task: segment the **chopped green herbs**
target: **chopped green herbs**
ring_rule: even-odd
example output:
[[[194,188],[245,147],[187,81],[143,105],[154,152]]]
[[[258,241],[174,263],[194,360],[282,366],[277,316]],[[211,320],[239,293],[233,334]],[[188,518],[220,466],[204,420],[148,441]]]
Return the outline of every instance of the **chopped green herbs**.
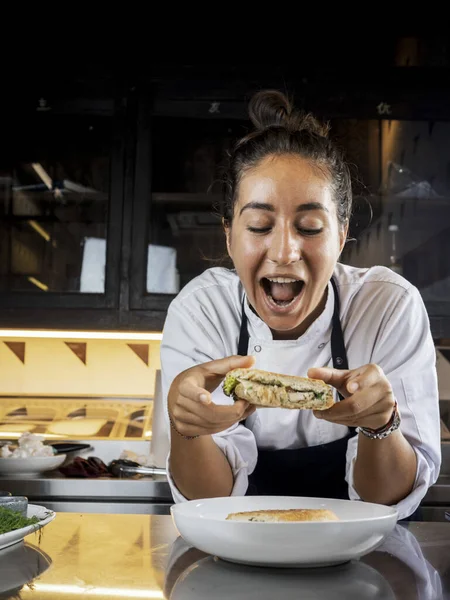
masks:
[[[224,382],[223,387],[224,393],[229,396],[230,396],[235,388],[238,384],[239,383],[238,379],[235,378],[231,376],[227,376]]]
[[[0,534],[8,533],[8,532],[26,527],[32,525],[39,524],[39,519],[35,516],[30,518],[24,517],[18,512],[2,507],[0,507]]]

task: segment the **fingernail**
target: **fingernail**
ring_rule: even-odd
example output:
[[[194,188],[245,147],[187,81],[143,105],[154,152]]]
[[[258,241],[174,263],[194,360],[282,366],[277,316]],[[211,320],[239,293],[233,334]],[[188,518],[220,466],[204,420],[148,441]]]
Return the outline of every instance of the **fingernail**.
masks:
[[[359,386],[357,382],[350,382],[347,387],[348,391],[353,393],[354,392],[359,388]]]
[[[201,394],[199,398],[200,402],[201,402],[205,404],[209,404],[210,403],[210,399],[209,399],[208,395],[204,394]]]

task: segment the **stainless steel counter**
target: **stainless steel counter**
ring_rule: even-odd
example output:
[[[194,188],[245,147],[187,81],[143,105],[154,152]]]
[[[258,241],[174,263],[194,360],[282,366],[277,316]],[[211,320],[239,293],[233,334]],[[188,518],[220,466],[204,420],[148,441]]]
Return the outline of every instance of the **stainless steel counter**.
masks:
[[[120,479],[111,477],[91,479],[67,478],[61,475],[55,474],[40,478],[24,479],[8,477],[0,477],[0,489],[6,489],[16,495],[25,495],[30,497],[95,500],[107,499],[112,500],[150,500],[171,501],[172,497],[166,476],[157,476],[138,479]]]
[[[45,504],[57,511],[68,512],[111,512],[135,514],[167,514],[172,498],[169,485],[165,476],[158,476],[135,479],[102,478],[96,479],[77,479],[67,478],[55,472],[35,479],[20,479],[0,476],[0,490],[4,489],[16,495],[26,495],[32,502]],[[423,501],[423,518],[428,521],[445,521],[445,512],[450,512],[450,443],[442,443],[443,461],[441,475],[435,485],[430,488]],[[109,442],[96,449],[96,453],[109,460],[119,455],[118,449]]]
[[[446,513],[450,513],[450,442],[444,442],[441,444],[442,454],[442,464],[440,476],[435,484],[430,487],[422,502],[422,515],[425,521],[446,521]]]
[[[78,512],[148,514],[168,514],[169,507],[172,502],[172,497],[166,476],[155,476],[151,478],[129,479],[106,478],[90,479],[83,479],[67,478],[56,473],[39,478],[24,479],[0,477],[0,489],[8,491],[15,495],[23,495],[28,497],[31,502],[45,505],[54,510],[62,512]]]
[[[0,490],[6,490],[15,495],[24,495],[33,503],[42,504],[58,512],[109,513],[144,514],[169,514],[169,508],[173,501],[169,485],[166,476],[136,477],[127,478],[107,477],[86,479],[66,477],[57,471],[52,471],[33,478],[22,478],[0,475]],[[148,455],[151,447],[148,442],[110,441],[102,441],[94,440],[92,448],[80,453],[81,457],[97,456],[107,464],[119,457],[122,451],[127,450],[139,454]],[[75,457],[68,457],[68,463]]]
[[[296,600],[300,598],[336,600],[442,600],[450,597],[450,524],[429,523],[400,524],[377,550],[357,561],[326,569],[278,569],[246,567],[223,562],[188,546],[176,533],[170,517],[134,515],[98,515],[61,513],[43,531],[41,537],[35,535],[27,536],[25,545],[20,544],[0,552],[0,597],[7,598],[19,597],[23,600],[61,600],[68,598],[88,600],[98,598],[129,600],[138,598],[168,600],[248,600],[252,599],[265,600]],[[27,585],[34,578],[33,584]]]

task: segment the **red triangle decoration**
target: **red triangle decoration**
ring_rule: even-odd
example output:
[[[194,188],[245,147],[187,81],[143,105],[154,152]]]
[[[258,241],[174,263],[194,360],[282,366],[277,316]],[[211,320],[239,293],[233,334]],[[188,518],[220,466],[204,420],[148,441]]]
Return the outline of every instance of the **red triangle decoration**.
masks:
[[[65,342],[65,343],[68,347],[83,364],[86,365],[87,353],[87,344],[82,342]]]
[[[7,342],[5,341],[4,343],[14,354],[24,365],[25,363],[25,342]]]
[[[149,364],[149,345],[147,344],[127,344],[130,349],[148,366]]]

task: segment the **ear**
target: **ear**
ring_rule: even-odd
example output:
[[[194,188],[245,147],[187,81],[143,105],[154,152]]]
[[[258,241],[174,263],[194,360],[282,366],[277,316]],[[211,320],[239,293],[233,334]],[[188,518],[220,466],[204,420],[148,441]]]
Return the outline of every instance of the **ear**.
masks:
[[[224,230],[226,238],[226,243],[228,255],[229,255],[232,260],[231,243],[231,225],[227,219],[226,221],[223,217],[222,219],[222,223]]]
[[[341,254],[344,248],[347,238],[349,226],[349,222],[347,220],[347,223],[343,226],[339,228],[339,240],[340,250],[339,254]]]

